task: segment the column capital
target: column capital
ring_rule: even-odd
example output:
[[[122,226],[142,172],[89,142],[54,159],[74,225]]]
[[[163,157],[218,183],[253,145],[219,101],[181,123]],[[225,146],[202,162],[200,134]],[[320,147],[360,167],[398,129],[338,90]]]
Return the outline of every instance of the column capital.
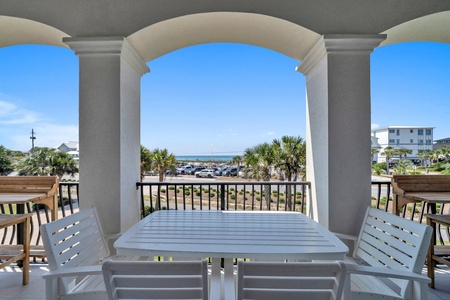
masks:
[[[143,59],[125,37],[122,37],[77,37],[63,38],[63,42],[69,46],[75,53],[78,57],[93,56],[115,55],[120,56],[130,64],[136,72],[142,75],[150,71],[150,70]]]
[[[306,75],[325,55],[332,53],[353,54],[353,55],[360,54],[365,54],[370,55],[373,51],[382,41],[386,39],[386,34],[324,34],[311,49],[298,67],[297,65],[296,71],[300,72]]]

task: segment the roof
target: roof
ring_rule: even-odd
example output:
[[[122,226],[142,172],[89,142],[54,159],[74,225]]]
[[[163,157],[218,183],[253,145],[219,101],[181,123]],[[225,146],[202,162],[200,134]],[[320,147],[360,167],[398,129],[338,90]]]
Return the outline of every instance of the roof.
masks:
[[[384,130],[393,129],[433,129],[436,127],[430,126],[386,126],[388,127],[384,127],[371,130],[371,132],[375,132]]]

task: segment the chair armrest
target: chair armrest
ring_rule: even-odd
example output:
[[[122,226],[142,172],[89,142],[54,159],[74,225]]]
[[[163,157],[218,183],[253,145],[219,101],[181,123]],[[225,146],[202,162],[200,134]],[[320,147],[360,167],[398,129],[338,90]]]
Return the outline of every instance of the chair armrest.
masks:
[[[340,239],[348,240],[356,242],[358,239],[358,237],[351,235],[340,233],[333,232],[333,234],[337,236]]]
[[[97,275],[102,274],[102,266],[100,265],[95,265],[93,266],[75,267],[71,268],[67,268],[59,269],[47,272],[43,274],[43,278],[46,279],[50,279],[62,277],[82,276],[85,275]]]
[[[403,196],[405,195],[405,191],[399,187],[397,183],[395,182],[391,182],[393,193],[398,195]]]
[[[346,240],[353,241],[353,249],[356,249],[358,240],[358,237],[351,235],[340,233],[333,232],[333,234],[337,236],[338,238],[342,240]]]
[[[431,282],[431,279],[423,275],[412,272],[406,271],[395,270],[386,268],[378,268],[370,266],[366,266],[350,264],[346,264],[347,273],[352,274],[369,275],[374,276],[378,276],[390,278],[396,278],[410,280],[427,283]]]

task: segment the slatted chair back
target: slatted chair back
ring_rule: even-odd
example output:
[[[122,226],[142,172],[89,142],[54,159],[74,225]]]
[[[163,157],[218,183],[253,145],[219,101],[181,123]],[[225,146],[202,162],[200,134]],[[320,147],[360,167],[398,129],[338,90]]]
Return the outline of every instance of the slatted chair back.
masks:
[[[432,233],[431,227],[426,225],[411,221],[375,208],[369,207],[367,210],[354,253],[354,258],[362,260],[366,264],[380,268],[386,268],[403,271],[408,271],[420,274],[424,265],[428,248]],[[391,279],[401,288],[400,295],[403,297],[408,297],[407,293],[411,293],[411,280]]]
[[[107,260],[102,267],[107,294],[110,300],[129,299],[189,299],[208,300],[208,280],[207,261],[147,261],[143,262],[127,261],[117,261]]]
[[[237,290],[237,300],[251,299],[256,300],[266,300],[281,299],[285,300],[296,299],[311,299],[320,300],[341,299],[344,287],[344,282],[346,274],[345,264],[341,262],[328,262],[324,263],[314,262],[309,263],[299,262],[286,263],[270,262],[248,262],[238,261]]]
[[[109,256],[110,254],[103,236],[102,230],[99,224],[98,216],[95,207],[92,207],[73,214],[49,223],[41,225],[40,230],[42,235],[44,246],[47,256],[50,270],[64,269],[85,266],[99,265],[101,260]],[[67,294],[80,280],[80,278],[66,277],[59,279],[58,288],[62,290],[62,294]],[[103,285],[103,280],[102,276],[98,276],[98,285]]]

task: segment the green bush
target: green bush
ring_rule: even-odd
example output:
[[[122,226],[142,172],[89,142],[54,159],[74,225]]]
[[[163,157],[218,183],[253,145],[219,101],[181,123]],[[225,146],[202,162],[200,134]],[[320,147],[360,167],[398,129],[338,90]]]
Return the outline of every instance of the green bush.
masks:
[[[381,175],[384,171],[388,170],[386,168],[386,163],[375,163],[377,164],[372,164],[372,169],[376,175]]]
[[[161,189],[160,191],[161,193],[165,193],[166,191],[166,189]]]
[[[169,186],[168,189],[170,190],[174,190],[176,188],[173,186]]]
[[[236,200],[236,195],[233,194],[229,197],[234,200],[235,198]]]
[[[258,201],[262,200],[261,199],[258,195],[255,199]]]

